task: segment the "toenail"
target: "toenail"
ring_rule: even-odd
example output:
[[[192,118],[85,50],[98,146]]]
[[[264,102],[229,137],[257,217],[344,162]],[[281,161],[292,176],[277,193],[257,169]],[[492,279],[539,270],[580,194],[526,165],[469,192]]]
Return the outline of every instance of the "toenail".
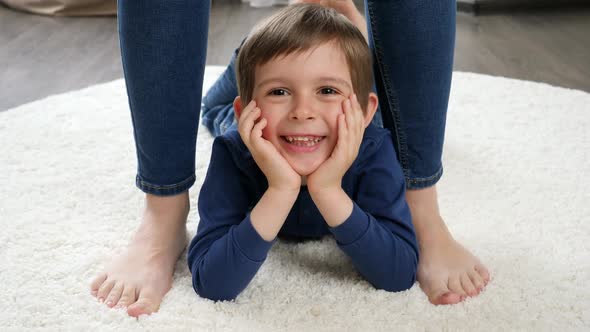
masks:
[[[112,301],[107,301],[107,303],[106,304],[110,306],[111,304],[112,306]]]
[[[104,303],[104,299],[102,297],[97,300],[102,303],[103,301]]]

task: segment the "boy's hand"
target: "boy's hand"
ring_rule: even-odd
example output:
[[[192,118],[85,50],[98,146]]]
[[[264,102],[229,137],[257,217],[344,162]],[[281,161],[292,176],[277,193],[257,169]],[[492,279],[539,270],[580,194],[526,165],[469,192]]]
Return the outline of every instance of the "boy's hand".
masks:
[[[350,167],[357,157],[365,129],[363,112],[355,94],[353,94],[343,102],[343,113],[338,116],[338,141],[330,157],[320,165],[318,169],[308,176],[307,181],[307,185],[310,192],[316,193],[330,191],[341,188],[342,177]]]
[[[261,117],[261,109],[256,106],[256,102],[253,99],[241,112],[238,122],[238,130],[241,137],[251,153],[255,161],[266,177],[268,182],[269,188],[273,188],[278,190],[299,191],[301,184],[301,176],[293,170],[289,163],[285,159],[269,141],[262,137],[262,130],[267,126],[267,120]]]

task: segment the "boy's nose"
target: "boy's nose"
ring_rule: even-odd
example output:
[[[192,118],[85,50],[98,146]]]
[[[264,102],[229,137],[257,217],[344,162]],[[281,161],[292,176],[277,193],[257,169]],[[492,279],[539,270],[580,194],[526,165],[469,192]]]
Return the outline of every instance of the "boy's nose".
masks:
[[[291,115],[291,119],[296,120],[307,120],[314,119],[316,116],[314,111],[312,105],[309,105],[309,103],[297,103],[292,109]]]

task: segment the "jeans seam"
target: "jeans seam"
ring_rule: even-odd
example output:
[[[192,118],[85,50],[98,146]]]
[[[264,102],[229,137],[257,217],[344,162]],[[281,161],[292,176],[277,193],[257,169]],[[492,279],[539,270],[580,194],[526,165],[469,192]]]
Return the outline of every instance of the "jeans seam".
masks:
[[[141,184],[141,185],[150,189],[159,190],[169,189],[173,189],[181,187],[194,180],[196,180],[196,178],[195,174],[194,174],[190,176],[190,177],[175,184],[169,185],[154,185],[141,180],[139,174],[137,177],[137,182]]]
[[[409,168],[407,156],[407,145],[405,136],[401,130],[401,117],[398,111],[396,112],[397,99],[394,94],[391,87],[392,86],[391,81],[386,73],[386,64],[382,61],[383,57],[382,51],[377,42],[380,39],[375,35],[376,27],[374,9],[371,1],[367,1],[367,7],[369,11],[374,49],[381,80],[386,93],[386,97],[390,112],[393,118],[393,125],[395,128],[394,132],[396,139],[396,141],[399,152],[398,158],[405,176],[407,177],[409,172]]]
[[[441,164],[441,166],[436,173],[428,177],[416,178],[406,178],[406,188],[409,189],[419,189],[429,187],[435,185],[442,176],[443,171],[443,167]]]
[[[426,177],[407,179],[410,181],[408,182],[414,183],[427,182],[439,177],[442,172],[442,165],[437,172],[434,174],[428,177]]]

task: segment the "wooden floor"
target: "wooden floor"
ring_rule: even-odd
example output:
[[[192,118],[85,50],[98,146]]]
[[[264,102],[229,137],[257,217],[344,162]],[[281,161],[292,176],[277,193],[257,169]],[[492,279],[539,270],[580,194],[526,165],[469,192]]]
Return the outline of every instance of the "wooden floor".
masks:
[[[0,111],[53,94],[61,93],[116,79],[123,78],[118,41],[116,18],[59,18],[31,15],[11,10],[0,6]],[[455,57],[455,70],[481,73],[544,82],[554,85],[590,91],[590,10],[524,12],[478,16],[459,14],[457,20],[457,39]],[[214,2],[212,8],[207,65],[226,65],[233,50],[255,22],[277,9],[253,9],[237,0],[219,0]]]

